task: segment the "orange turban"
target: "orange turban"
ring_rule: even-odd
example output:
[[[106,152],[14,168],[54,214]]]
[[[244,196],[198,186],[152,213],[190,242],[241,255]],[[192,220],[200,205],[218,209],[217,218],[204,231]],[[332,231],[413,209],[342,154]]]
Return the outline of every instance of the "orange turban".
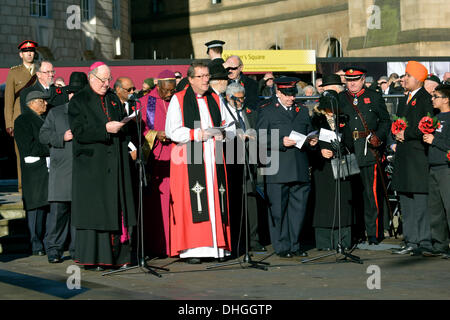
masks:
[[[424,82],[428,75],[428,71],[425,66],[424,66],[420,63],[416,61],[409,61],[406,67],[406,68],[405,72],[409,74],[419,81]]]

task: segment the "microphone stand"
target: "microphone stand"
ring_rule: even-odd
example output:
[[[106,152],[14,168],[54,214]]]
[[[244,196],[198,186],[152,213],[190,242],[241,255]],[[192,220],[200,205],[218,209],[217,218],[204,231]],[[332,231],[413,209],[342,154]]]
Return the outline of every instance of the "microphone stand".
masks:
[[[144,242],[143,219],[143,187],[148,185],[147,184],[145,172],[145,165],[142,159],[142,117],[141,112],[138,111],[142,108],[136,108],[137,131],[138,137],[138,154],[136,162],[138,166],[139,170],[139,189],[138,220],[137,227],[138,231],[137,252],[137,259],[138,261],[136,266],[122,268],[105,273],[102,274],[102,276],[121,272],[127,271],[138,268],[144,272],[152,274],[158,277],[162,277],[162,275],[152,269],[158,269],[166,271],[169,271],[169,269],[161,267],[147,265],[147,260],[144,256]],[[141,250],[141,254],[139,257],[139,246]],[[140,102],[138,99],[132,101]]]
[[[335,182],[336,186],[335,186],[337,201],[337,207],[336,204],[336,197],[335,200],[335,206],[334,210],[338,212],[338,242],[336,246],[336,252],[332,252],[312,258],[303,260],[300,262],[305,263],[316,260],[333,255],[340,254],[344,256],[340,261],[347,261],[356,263],[363,264],[363,263],[359,257],[351,254],[354,249],[353,247],[348,253],[342,244],[341,231],[341,200],[340,179],[342,155],[340,145],[338,132],[339,124],[339,104],[336,100],[336,109],[332,101],[337,99],[333,96],[329,94],[328,95],[332,99],[330,99],[332,110],[334,117],[335,133],[337,141],[337,146],[336,151],[338,160],[337,165],[337,178]],[[332,228],[332,240],[334,243],[334,232]],[[325,93],[324,96],[327,96]]]
[[[253,261],[249,253],[249,237],[248,214],[248,208],[247,201],[248,203],[247,182],[247,175],[248,175],[253,186],[256,190],[256,185],[249,168],[248,150],[244,137],[243,141],[244,145],[244,157],[243,180],[242,184],[243,192],[243,196],[241,204],[241,228],[242,226],[242,217],[244,214],[245,220],[245,242],[246,240],[245,252],[243,260],[246,265],[243,266],[240,260],[234,262],[218,264],[211,266],[209,266],[205,269],[211,269],[219,267],[239,264],[244,268],[250,267],[266,271],[268,270],[267,265],[271,265],[269,263],[260,261]],[[240,122],[236,120],[234,116],[231,112],[226,103],[225,104],[226,108],[235,121],[236,126],[238,126],[240,130],[241,128]],[[238,237],[240,238],[240,232]],[[240,239],[238,240],[240,243]]]

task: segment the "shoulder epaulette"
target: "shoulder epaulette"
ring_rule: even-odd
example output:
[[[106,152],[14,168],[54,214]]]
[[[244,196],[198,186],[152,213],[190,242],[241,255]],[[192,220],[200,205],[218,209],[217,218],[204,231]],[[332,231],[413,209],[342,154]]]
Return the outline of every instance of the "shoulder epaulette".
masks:
[[[12,70],[17,68],[21,66],[22,65],[18,65],[16,66],[12,66],[10,69]]]
[[[263,108],[269,105],[269,103],[270,105],[272,101],[268,101],[268,102],[263,104],[258,107]]]

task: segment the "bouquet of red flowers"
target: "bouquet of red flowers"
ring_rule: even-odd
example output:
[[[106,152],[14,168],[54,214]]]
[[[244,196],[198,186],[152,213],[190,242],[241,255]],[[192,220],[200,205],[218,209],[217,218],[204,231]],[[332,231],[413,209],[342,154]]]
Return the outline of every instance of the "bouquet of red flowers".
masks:
[[[395,135],[404,130],[407,128],[408,124],[405,118],[403,117],[398,117],[394,116],[394,121],[391,126],[391,132]]]
[[[430,134],[434,132],[437,129],[441,127],[440,121],[438,121],[436,117],[431,117],[431,116],[428,112],[427,116],[423,117],[419,122],[418,129],[424,134]]]

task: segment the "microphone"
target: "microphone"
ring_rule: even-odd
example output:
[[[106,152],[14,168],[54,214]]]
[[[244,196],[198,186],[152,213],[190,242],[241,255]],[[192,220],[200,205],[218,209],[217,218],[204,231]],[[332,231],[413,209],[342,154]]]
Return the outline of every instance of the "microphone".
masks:
[[[132,93],[134,94],[129,94],[128,96],[128,100],[135,101],[139,100],[139,99],[136,93]]]

